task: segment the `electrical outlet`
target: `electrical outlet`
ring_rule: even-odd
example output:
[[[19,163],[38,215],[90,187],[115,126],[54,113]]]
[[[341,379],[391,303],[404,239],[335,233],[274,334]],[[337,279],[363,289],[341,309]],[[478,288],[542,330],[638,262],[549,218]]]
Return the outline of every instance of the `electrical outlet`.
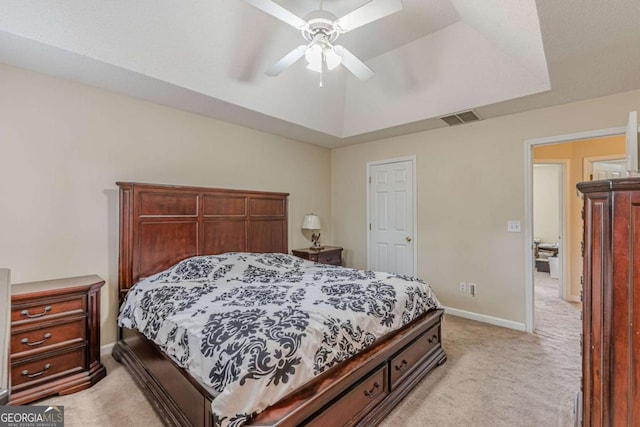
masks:
[[[477,289],[477,285],[474,283],[470,283],[468,284],[469,290],[469,292],[471,296],[476,296]]]
[[[467,284],[464,282],[460,282],[459,285],[459,292],[467,293]]]

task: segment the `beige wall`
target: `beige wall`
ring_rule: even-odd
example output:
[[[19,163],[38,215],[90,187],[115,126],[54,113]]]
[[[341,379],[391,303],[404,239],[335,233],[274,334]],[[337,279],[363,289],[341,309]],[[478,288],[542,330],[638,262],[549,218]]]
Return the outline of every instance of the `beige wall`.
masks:
[[[320,215],[323,223],[323,243],[331,243],[330,216],[330,154],[329,150],[104,91],[11,67],[0,65],[0,174],[2,207],[0,211],[0,267],[10,267],[14,283],[97,273],[109,284],[103,289],[102,344],[115,341],[117,271],[118,198],[115,181],[135,181],[289,192],[289,248],[308,246],[309,242],[301,235],[300,226],[304,213],[312,211]]]
[[[628,111],[640,109],[640,90],[632,92],[487,120],[482,122],[328,150],[70,82],[0,65],[0,179],[2,183],[0,218],[0,266],[11,268],[14,283],[96,273],[109,282],[103,293],[102,344],[112,342],[115,337],[117,270],[117,180],[165,183],[290,192],[289,248],[302,247],[309,244],[298,228],[305,212],[319,213],[323,223],[323,243],[344,245],[347,265],[366,268],[366,162],[410,155],[417,156],[418,228],[418,274],[431,283],[444,305],[524,323],[524,234],[506,233],[506,220],[524,220],[523,179],[524,140],[528,139],[624,125]],[[478,283],[478,295],[474,298],[456,292],[459,280]]]
[[[345,247],[348,266],[366,267],[366,162],[411,155],[417,156],[418,234],[418,274],[432,285],[442,303],[447,306],[521,323],[525,322],[525,262],[524,233],[507,233],[507,220],[524,220],[524,160],[525,140],[625,125],[629,111],[640,109],[640,90],[611,96],[506,116],[457,127],[440,129],[360,144],[332,150],[331,157],[333,234],[335,243]],[[475,298],[457,292],[459,281],[476,282],[478,294]]]
[[[534,147],[533,152],[534,162],[557,160],[566,160],[568,164],[569,191],[566,199],[568,211],[568,225],[565,231],[569,244],[567,268],[567,277],[569,281],[567,288],[568,292],[568,299],[579,301],[580,289],[580,278],[583,269],[581,245],[583,228],[582,229],[581,213],[583,202],[575,190],[577,183],[584,180],[584,170],[583,166],[585,157],[616,155],[625,156],[625,139],[623,135],[611,137],[576,141],[568,143],[557,144]]]

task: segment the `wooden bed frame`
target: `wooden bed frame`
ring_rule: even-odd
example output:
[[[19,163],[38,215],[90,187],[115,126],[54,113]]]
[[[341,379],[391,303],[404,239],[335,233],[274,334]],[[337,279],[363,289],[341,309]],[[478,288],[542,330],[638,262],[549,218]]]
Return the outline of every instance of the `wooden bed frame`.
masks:
[[[190,256],[238,251],[287,253],[287,194],[132,183],[117,183],[120,188],[120,228],[119,287],[121,300],[132,285],[142,278],[163,270]],[[440,343],[442,310],[432,310],[398,331],[386,336],[364,352],[330,369],[306,385],[250,420],[247,425],[258,426],[337,425],[376,425],[431,369],[445,362],[446,356]],[[211,410],[212,396],[184,370],[180,368],[153,343],[135,330],[119,329],[119,339],[113,350],[113,357],[125,366],[167,426],[215,426]]]

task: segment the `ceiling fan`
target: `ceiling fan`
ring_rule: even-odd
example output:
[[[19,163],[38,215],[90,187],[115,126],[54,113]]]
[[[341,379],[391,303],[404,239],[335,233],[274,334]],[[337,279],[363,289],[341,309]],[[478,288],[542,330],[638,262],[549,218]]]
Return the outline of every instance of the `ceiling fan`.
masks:
[[[340,18],[323,9],[323,0],[320,1],[320,9],[313,11],[301,18],[271,0],[244,0],[249,4],[275,17],[301,31],[303,37],[307,43],[296,47],[281,59],[266,70],[265,74],[269,76],[277,76],[304,56],[308,62],[307,69],[321,73],[320,85],[322,88],[322,75],[324,71],[333,69],[341,64],[362,81],[372,77],[374,73],[370,68],[343,46],[333,44],[340,35],[402,10],[402,0],[372,0],[364,5]]]

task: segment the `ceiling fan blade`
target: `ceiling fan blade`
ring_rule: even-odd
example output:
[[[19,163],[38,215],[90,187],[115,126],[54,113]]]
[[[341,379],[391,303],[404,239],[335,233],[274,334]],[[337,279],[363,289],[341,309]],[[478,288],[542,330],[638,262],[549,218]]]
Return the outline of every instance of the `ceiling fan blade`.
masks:
[[[336,24],[342,33],[347,32],[384,17],[399,11],[403,8],[401,0],[373,0],[368,3],[337,20]]]
[[[302,19],[273,1],[269,0],[245,0],[245,2],[282,21],[298,29],[303,28],[307,23]]]
[[[264,73],[269,76],[275,77],[279,75],[286,69],[292,65],[300,59],[305,53],[307,49],[307,45],[300,45],[294,49],[277,62],[270,67]]]
[[[352,73],[361,80],[367,80],[374,75],[374,71],[367,66],[348,50],[341,45],[334,46],[334,50],[342,59],[342,64]]]

